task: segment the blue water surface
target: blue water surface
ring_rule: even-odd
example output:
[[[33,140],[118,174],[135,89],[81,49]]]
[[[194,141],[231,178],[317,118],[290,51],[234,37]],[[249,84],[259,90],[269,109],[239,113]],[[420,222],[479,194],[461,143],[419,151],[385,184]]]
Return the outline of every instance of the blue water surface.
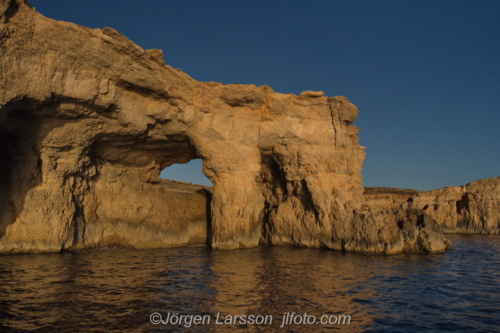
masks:
[[[326,332],[330,331],[353,332],[499,332],[500,311],[500,235],[448,235],[453,242],[453,250],[442,254],[430,255],[397,255],[391,256],[352,254],[344,254],[328,250],[268,247],[231,251],[211,251],[201,247],[154,250],[105,249],[37,255],[0,255],[0,331],[5,332]],[[151,323],[153,312],[165,321],[173,316],[202,316],[207,320],[200,324]],[[248,323],[250,316],[273,319],[260,325]],[[246,316],[247,322],[230,322],[236,316]],[[318,321],[324,316],[335,319],[335,323]],[[298,322],[309,317],[310,323]]]

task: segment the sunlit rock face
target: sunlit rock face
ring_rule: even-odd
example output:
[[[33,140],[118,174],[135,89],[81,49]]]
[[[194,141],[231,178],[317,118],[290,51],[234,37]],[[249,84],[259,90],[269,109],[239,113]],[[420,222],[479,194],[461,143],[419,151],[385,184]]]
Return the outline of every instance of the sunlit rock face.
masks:
[[[498,234],[500,230],[500,178],[495,178],[480,180],[470,183],[465,186],[449,187],[428,192],[424,192],[412,198],[405,206],[409,206],[417,208],[424,209],[426,213],[440,223],[444,231],[448,233],[467,233]]]
[[[44,252],[108,246],[123,246],[141,248],[179,246],[206,242],[214,249],[237,249],[265,244],[322,247],[346,251],[386,253],[443,251],[449,245],[431,219],[414,210],[372,213],[364,204],[361,173],[365,149],[358,144],[358,128],[351,125],[358,115],[358,109],[344,97],[327,97],[321,92],[307,91],[299,95],[275,93],[269,86],[233,85],[196,81],[181,71],[164,64],[161,50],[144,50],[111,28],[91,29],[70,23],[51,20],[38,13],[23,0],[0,0],[0,172],[0,252]],[[203,159],[203,173],[214,183],[213,192],[180,193],[167,189],[158,177],[161,170],[175,163],[184,163],[196,158]]]
[[[393,189],[375,188],[365,191],[365,201],[373,212],[385,211],[400,207],[404,209],[413,208],[422,210],[440,224],[445,233],[496,234],[500,233],[500,177],[471,182],[464,186],[454,186],[426,192]]]

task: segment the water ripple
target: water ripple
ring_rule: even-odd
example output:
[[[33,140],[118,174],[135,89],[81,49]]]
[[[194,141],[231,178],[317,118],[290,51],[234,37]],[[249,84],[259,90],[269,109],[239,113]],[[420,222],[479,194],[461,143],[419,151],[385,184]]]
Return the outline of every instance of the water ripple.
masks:
[[[423,256],[415,255],[377,256],[340,253],[316,249],[265,248],[231,251],[211,251],[198,247],[162,250],[99,250],[40,255],[0,256],[0,331],[5,332],[288,332],[317,332],[340,329],[349,332],[497,332],[500,310],[500,236],[451,236],[455,250],[443,254]],[[281,329],[285,313],[334,316],[352,315],[351,325],[287,325]],[[210,316],[210,323],[188,327],[180,325],[152,325],[148,316],[156,311],[165,316],[170,313]],[[273,315],[273,326],[243,325],[215,325],[218,313],[223,318],[229,315]]]

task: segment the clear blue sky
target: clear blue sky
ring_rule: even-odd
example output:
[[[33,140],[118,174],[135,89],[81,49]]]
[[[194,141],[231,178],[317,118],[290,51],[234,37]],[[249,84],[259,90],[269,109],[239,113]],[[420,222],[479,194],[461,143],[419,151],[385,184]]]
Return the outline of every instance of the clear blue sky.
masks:
[[[454,185],[463,185],[474,180],[500,176],[500,1],[380,0],[262,1],[140,0],[93,0],[79,1],[57,0],[30,0],[31,4],[46,16],[95,28],[112,27],[145,49],[158,48],[163,50],[166,63],[182,70],[199,81],[269,85],[279,92],[298,94],[305,90],[322,90],[329,96],[344,95],[361,110],[355,125],[360,126],[361,145],[368,147],[363,173],[365,186],[385,186],[428,190]],[[167,177],[193,182],[200,182],[201,164],[195,162],[177,167]]]

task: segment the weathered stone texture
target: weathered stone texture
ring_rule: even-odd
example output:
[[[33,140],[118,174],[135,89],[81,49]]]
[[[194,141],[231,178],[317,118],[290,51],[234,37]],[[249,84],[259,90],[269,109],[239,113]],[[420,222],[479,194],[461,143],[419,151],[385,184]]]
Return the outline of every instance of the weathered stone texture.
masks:
[[[380,212],[400,207],[404,209],[409,208],[420,209],[439,223],[445,233],[465,233],[498,234],[500,230],[500,177],[472,182],[464,186],[453,186],[427,192],[403,193],[380,188],[376,191],[368,191],[364,194],[367,205],[374,211]]]
[[[385,253],[442,251],[448,246],[440,230],[426,217],[412,210],[379,214],[365,210],[361,174],[364,150],[358,143],[358,128],[350,125],[357,117],[358,109],[344,97],[327,97],[321,92],[305,92],[299,96],[276,93],[269,87],[196,81],[181,71],[164,64],[161,50],[144,50],[111,28],[91,29],[70,23],[51,20],[39,14],[23,0],[0,0],[0,172],[0,252],[42,252],[104,246],[128,246],[140,248],[178,246],[207,241],[214,249],[231,249],[257,246],[262,243],[320,247],[342,250]],[[203,172],[214,184],[212,196],[205,193],[184,194],[165,190],[158,177],[161,170],[175,163],[185,163],[194,158],[203,159]],[[210,209],[200,211],[210,200]]]
[[[446,233],[471,233],[498,234],[500,229],[500,178],[492,178],[472,182],[465,186],[455,187],[449,187],[428,192],[424,192],[412,198],[404,205],[416,208],[424,209],[426,213],[440,223]]]

